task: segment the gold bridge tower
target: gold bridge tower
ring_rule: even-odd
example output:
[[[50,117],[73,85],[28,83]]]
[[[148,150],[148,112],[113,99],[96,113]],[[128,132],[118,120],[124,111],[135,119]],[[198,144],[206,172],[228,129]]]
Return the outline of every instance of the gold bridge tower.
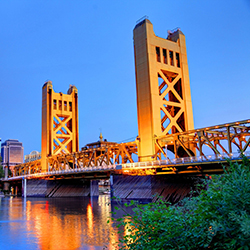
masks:
[[[136,77],[137,97],[137,108],[139,139],[139,144],[138,153],[139,161],[149,161],[156,158],[160,148],[161,152],[164,145],[157,145],[157,138],[165,135],[172,134],[194,129],[193,116],[191,97],[185,38],[184,34],[178,29],[168,33],[167,39],[157,37],[154,33],[152,24],[148,19],[144,19],[135,26],[134,31],[134,42],[135,64]],[[173,152],[177,149],[172,145],[168,145],[168,149]],[[181,156],[182,152],[177,153]],[[192,149],[190,145],[187,148]]]
[[[52,82],[48,81],[43,85],[42,90],[42,130],[41,155],[42,171],[47,171],[48,162],[47,161],[47,157],[54,155],[63,154],[67,154],[79,151],[78,126],[78,91],[76,87],[71,85],[68,90],[67,94],[59,93],[55,93],[53,89]]]

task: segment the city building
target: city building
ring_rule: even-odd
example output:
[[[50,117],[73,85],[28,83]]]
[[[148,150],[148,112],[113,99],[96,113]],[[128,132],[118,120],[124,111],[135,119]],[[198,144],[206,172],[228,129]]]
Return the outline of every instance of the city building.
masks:
[[[86,144],[85,147],[82,147],[82,150],[90,149],[94,148],[98,148],[103,147],[112,146],[118,144],[115,142],[108,142],[107,139],[103,139],[103,136],[101,132],[99,138],[100,140],[99,141],[91,143]]]
[[[17,140],[11,139],[9,139],[7,140],[1,144],[1,148],[2,166],[4,167],[8,166],[11,170],[16,165],[23,163],[24,150],[23,149],[22,143]]]

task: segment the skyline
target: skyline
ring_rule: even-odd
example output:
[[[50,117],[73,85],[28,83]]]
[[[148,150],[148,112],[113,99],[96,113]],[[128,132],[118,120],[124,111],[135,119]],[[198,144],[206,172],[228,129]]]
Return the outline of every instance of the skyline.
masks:
[[[249,48],[250,6],[249,2],[243,0],[236,3],[230,3],[222,1],[214,7],[214,3],[186,3],[182,0],[167,4],[166,1],[157,1],[153,4],[149,1],[140,1],[121,3],[109,0],[110,6],[96,1],[84,3],[63,1],[58,4],[54,2],[9,1],[0,3],[1,23],[5,24],[1,36],[0,77],[1,109],[0,136],[2,142],[8,139],[17,139],[23,143],[25,155],[34,150],[41,151],[41,129],[42,87],[45,81],[51,80],[55,91],[65,93],[71,83],[78,88],[79,124],[79,148],[90,142],[98,141],[100,130],[106,140],[120,142],[129,138],[134,138],[138,135],[137,124],[136,93],[133,42],[133,29],[140,18],[146,15],[153,24],[155,35],[166,38],[168,30],[180,27],[186,38],[187,53],[188,57],[190,82],[194,117],[194,127],[198,128],[231,122],[240,120],[249,119],[249,113],[250,101],[248,95],[250,88],[249,83],[250,75]],[[159,8],[163,4],[170,14],[160,15],[164,8]],[[128,18],[124,13],[130,13]]]

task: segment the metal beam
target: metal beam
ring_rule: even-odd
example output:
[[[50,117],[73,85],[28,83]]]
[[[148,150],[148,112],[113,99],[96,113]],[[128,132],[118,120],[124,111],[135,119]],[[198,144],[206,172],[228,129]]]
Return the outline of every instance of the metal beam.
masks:
[[[242,152],[245,152],[247,148],[248,147],[250,142],[250,137],[242,150]]]
[[[206,136],[204,132],[205,131],[202,131],[202,135],[211,148],[215,151],[213,152],[216,152],[216,154],[220,154],[220,153],[209,140]]]
[[[177,136],[177,139],[178,141],[186,152],[189,156],[189,157],[193,157],[192,156],[183,143],[179,138],[179,136]]]

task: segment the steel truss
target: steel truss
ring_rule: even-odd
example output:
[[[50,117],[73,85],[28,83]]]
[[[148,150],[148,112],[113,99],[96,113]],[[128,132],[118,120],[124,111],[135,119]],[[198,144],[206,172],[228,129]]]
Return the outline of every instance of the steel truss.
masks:
[[[39,159],[37,160],[21,164],[15,166],[12,175],[15,176],[27,175],[30,174],[41,173],[42,169],[41,164],[41,159]]]
[[[157,149],[156,154],[151,160],[167,159],[167,155],[166,151],[169,150],[175,154],[175,158],[190,157],[199,155],[205,158],[207,157],[206,148],[208,148],[212,151],[214,155],[225,155],[229,158],[233,155],[233,148],[240,152],[245,152],[250,145],[250,120],[242,121],[209,127],[155,138],[155,145]],[[94,148],[86,148],[77,153],[55,155],[48,158],[48,171],[53,171],[75,169],[86,169],[101,166],[105,166],[129,163],[134,163],[137,159],[138,141],[125,143],[108,145]],[[41,160],[38,160],[26,163],[15,166],[13,176],[18,176],[35,173],[41,173]]]
[[[49,165],[49,171],[66,170],[73,168],[89,168],[95,166],[105,166],[117,164],[128,163],[133,163],[134,161],[133,159],[134,155],[137,155],[137,146],[136,142],[128,142],[130,143],[125,143],[110,145],[104,147],[94,148],[88,148],[76,153],[71,154],[67,154],[57,155],[53,156],[48,159]]]
[[[161,137],[155,138],[155,143],[157,150],[157,152],[153,159],[158,159],[167,158],[166,150],[170,150],[175,154],[175,158],[190,157],[197,155],[205,157],[209,153],[206,153],[208,147],[212,152],[213,154],[218,155],[224,154],[230,157],[233,151],[245,152],[250,145],[250,120],[245,120],[237,122],[220,125],[209,127],[169,135]]]
[[[136,160],[137,156],[137,142],[127,142],[129,143],[124,143],[104,146],[95,148],[88,148],[76,153],[55,155],[48,158],[48,171],[68,170],[77,168],[82,169],[91,168],[94,166],[107,166],[111,165],[128,163],[132,163]],[[15,166],[13,176],[17,176],[41,172],[41,160],[37,160],[32,162],[22,164]]]

